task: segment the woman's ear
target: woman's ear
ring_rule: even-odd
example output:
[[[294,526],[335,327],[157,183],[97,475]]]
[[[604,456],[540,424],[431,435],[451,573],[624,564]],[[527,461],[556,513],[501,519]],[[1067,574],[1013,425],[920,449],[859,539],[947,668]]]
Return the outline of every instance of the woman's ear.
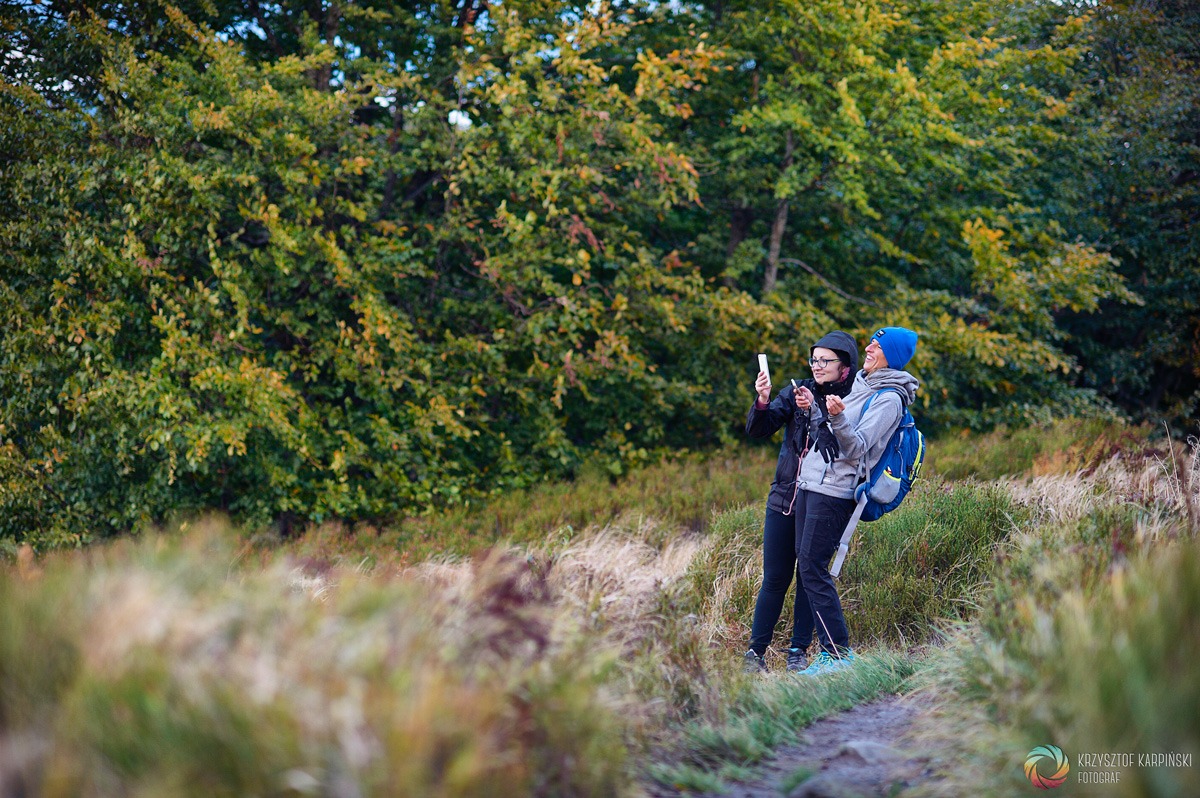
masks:
[[[849,377],[851,370],[848,366],[844,366],[841,372],[841,375],[839,381],[845,381]]]

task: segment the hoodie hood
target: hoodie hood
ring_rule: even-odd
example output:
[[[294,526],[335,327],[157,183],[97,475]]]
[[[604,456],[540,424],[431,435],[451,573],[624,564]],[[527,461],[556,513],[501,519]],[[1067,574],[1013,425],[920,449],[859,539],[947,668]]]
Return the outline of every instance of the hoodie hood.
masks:
[[[817,346],[832,350],[837,353],[849,370],[846,379],[823,385],[814,382],[814,392],[820,395],[834,394],[843,397],[848,394],[854,381],[858,368],[858,354],[856,341],[848,334],[841,331],[833,331],[824,336],[810,348],[810,357]]]
[[[818,347],[826,348],[837,352],[849,368],[852,376],[858,369],[858,350],[857,345],[853,337],[842,331],[834,331],[825,335],[810,348],[810,358],[814,349]]]
[[[859,378],[867,390],[873,392],[886,388],[894,388],[899,390],[903,396],[905,406],[910,405],[915,399],[919,381],[908,372],[901,370],[889,368],[881,368],[870,374],[859,372]]]

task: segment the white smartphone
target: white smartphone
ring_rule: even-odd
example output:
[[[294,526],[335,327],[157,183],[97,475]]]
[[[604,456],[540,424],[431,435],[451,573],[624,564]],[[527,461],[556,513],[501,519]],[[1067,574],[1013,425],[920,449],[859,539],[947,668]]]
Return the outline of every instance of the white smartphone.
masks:
[[[763,353],[758,353],[758,360],[760,371],[767,374],[768,382],[770,382],[770,375],[767,360],[767,356]]]

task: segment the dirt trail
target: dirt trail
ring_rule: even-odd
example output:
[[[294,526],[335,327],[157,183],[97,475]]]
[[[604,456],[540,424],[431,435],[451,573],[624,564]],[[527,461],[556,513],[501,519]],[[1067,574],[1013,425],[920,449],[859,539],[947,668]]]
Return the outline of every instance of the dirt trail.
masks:
[[[760,768],[760,777],[754,782],[733,784],[723,798],[858,798],[868,796],[890,796],[928,776],[927,761],[905,739],[916,717],[925,708],[921,698],[888,696],[818,721],[801,731],[796,744],[780,747],[774,757]],[[811,776],[798,784],[795,775],[800,770],[810,771]]]

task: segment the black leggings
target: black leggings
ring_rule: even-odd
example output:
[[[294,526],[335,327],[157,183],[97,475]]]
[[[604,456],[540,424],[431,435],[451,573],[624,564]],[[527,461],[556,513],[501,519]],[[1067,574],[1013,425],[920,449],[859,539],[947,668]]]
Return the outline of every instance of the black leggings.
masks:
[[[848,633],[833,577],[829,574],[828,566],[855,505],[853,500],[836,498],[800,490],[790,516],[768,508],[764,524],[763,553],[763,579],[754,610],[750,648],[761,656],[769,646],[794,572],[798,582],[793,610],[792,648],[807,649],[815,631],[823,650],[835,654],[849,647]]]

